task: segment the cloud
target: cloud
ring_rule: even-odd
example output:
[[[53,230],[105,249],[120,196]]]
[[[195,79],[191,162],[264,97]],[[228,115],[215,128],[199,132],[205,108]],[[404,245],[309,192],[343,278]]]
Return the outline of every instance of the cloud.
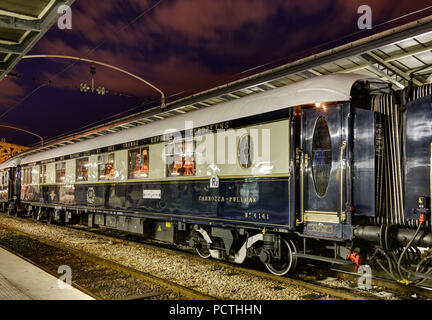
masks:
[[[185,91],[189,95],[251,74],[242,72],[258,65],[265,66],[252,72],[257,72],[269,67],[266,63],[285,63],[312,54],[325,48],[319,45],[336,46],[344,36],[357,32],[358,7],[365,4],[370,5],[373,12],[373,21],[376,25],[417,10],[430,4],[430,0],[400,1],[395,6],[393,0],[318,0],[168,0],[164,1],[155,9],[143,15],[158,0],[107,0],[101,5],[101,0],[77,0],[72,8],[73,30],[59,30],[54,26],[29,53],[61,54],[94,59],[123,68],[149,81],[161,89],[168,95]],[[24,60],[15,68],[23,75],[22,79],[5,79],[0,84],[0,107],[15,103],[33,88],[31,79],[35,77],[41,80],[53,79],[53,88],[75,88],[82,82],[90,83],[89,64],[64,60]],[[158,98],[157,92],[135,79],[103,67],[97,67],[96,84],[111,90],[142,98]],[[62,74],[58,74],[73,62],[74,66]]]
[[[22,97],[25,91],[23,87],[20,86],[17,82],[18,80],[13,79],[9,77],[7,77],[1,81],[0,86],[1,90],[0,99],[0,108],[1,110],[9,108],[10,106],[15,104],[19,101],[19,97]]]

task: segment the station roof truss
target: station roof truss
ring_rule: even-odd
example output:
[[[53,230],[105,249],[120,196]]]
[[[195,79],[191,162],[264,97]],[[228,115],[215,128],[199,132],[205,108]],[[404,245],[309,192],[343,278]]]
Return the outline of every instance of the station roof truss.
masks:
[[[71,6],[75,0],[4,0],[0,2],[0,81],[8,74],[21,59],[43,36],[53,25],[63,13],[58,9],[63,5]]]
[[[319,76],[340,73],[354,73],[383,80],[396,89],[401,89],[408,85],[411,79],[415,85],[420,86],[432,81],[432,16],[431,16],[406,25],[312,56],[216,88],[168,103],[163,110],[157,107],[84,131],[51,141],[42,146],[35,147],[25,153],[27,155],[67,145],[130,128],[147,124],[174,116],[263,92]]]
[[[29,149],[28,147],[12,144],[1,141],[0,142],[0,163],[5,161],[14,156],[24,151]]]

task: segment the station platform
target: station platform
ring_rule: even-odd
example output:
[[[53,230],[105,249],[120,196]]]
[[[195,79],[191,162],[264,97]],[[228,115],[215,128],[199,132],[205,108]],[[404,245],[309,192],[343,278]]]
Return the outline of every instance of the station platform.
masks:
[[[28,262],[1,248],[0,249],[0,300],[94,300],[93,298],[70,286],[64,289],[59,288],[57,278],[40,269]]]

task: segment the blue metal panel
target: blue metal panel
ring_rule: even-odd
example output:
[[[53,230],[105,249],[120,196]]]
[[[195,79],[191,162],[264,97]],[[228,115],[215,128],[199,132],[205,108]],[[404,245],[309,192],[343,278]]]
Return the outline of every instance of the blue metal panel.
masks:
[[[331,239],[352,239],[351,215],[347,211],[350,206],[359,207],[361,213],[374,214],[375,199],[374,194],[374,188],[369,189],[370,183],[374,184],[375,170],[374,163],[375,159],[374,138],[374,112],[351,108],[350,103],[329,106],[325,109],[306,109],[302,110],[301,146],[303,151],[310,156],[308,167],[305,172],[304,203],[304,210],[317,214],[329,214],[336,213],[340,219],[341,202],[341,169],[342,165],[340,159],[342,142],[346,142],[346,148],[343,153],[344,165],[343,163],[344,177],[342,191],[342,210],[346,215],[346,219],[339,223],[306,222],[304,231],[306,235]],[[331,158],[330,178],[325,195],[318,194],[314,182],[314,172],[312,166],[321,163],[323,159],[320,149],[313,151],[314,132],[319,119],[325,117],[332,145],[327,144],[327,156]],[[353,156],[357,152],[365,152],[359,158],[360,162],[356,164],[357,159]],[[353,181],[350,177],[355,177],[358,179]],[[367,193],[359,194],[367,189]],[[364,125],[365,132],[361,131]],[[355,141],[360,137],[360,142]]]
[[[84,206],[102,210],[110,210],[137,215],[150,215],[159,219],[169,219],[178,220],[191,219],[205,223],[218,223],[236,225],[251,225],[262,227],[294,228],[295,223],[289,215],[291,211],[289,199],[289,191],[291,187],[290,178],[274,178],[221,179],[219,189],[209,189],[209,179],[202,180],[126,183],[78,184],[73,187],[61,186],[42,186],[43,193],[39,194],[36,189],[26,193],[33,196],[25,200],[39,202],[41,195],[44,203],[74,206]],[[144,199],[142,190],[161,190],[160,199]]]
[[[407,219],[418,219],[419,215],[414,211],[418,206],[418,197],[423,196],[430,197],[430,159],[431,155],[430,145],[432,141],[432,97],[428,96],[409,103],[407,106],[406,119],[406,131],[405,152],[406,156],[405,173],[406,186],[405,187],[405,210]]]
[[[376,196],[375,167],[376,154],[375,145],[375,113],[371,111],[359,109],[355,109],[354,122],[353,157],[353,203],[355,210],[355,215],[360,216],[375,217],[375,194]]]
[[[305,175],[305,210],[313,211],[336,212],[340,210],[339,197],[340,193],[339,191],[340,181],[339,177],[340,165],[340,149],[342,141],[342,132],[341,105],[333,105],[326,110],[320,109],[306,109],[302,110],[303,117],[302,122],[302,150],[311,157]],[[318,195],[315,187],[314,174],[312,167],[314,160],[314,156],[312,147],[315,130],[318,119],[323,117],[326,120],[331,140],[331,162],[330,179],[324,196]]]

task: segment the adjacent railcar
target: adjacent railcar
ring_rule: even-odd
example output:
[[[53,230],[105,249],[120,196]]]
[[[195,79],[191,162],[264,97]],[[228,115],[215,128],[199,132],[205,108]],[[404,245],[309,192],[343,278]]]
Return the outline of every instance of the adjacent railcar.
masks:
[[[283,275],[293,270],[299,258],[312,259],[341,264],[361,264],[360,257],[378,259],[374,246],[379,245],[381,259],[388,259],[392,252],[399,252],[398,278],[408,278],[404,270],[422,262],[402,259],[406,251],[419,246],[432,246],[432,236],[425,227],[430,225],[430,154],[431,126],[418,118],[419,111],[423,118],[432,117],[429,97],[414,100],[408,104],[407,111],[398,107],[405,102],[384,83],[358,75],[333,75],[308,80],[292,85],[89,140],[45,151],[20,156],[1,165],[1,200],[10,213],[24,213],[50,222],[75,223],[80,220],[91,226],[102,226],[169,242],[188,242],[204,258],[212,257],[242,263],[246,257],[258,257],[273,274]],[[404,157],[404,142],[411,152]],[[426,279],[416,274],[415,283]],[[416,272],[427,270],[424,263]],[[415,129],[421,126],[424,130],[420,133]]]

